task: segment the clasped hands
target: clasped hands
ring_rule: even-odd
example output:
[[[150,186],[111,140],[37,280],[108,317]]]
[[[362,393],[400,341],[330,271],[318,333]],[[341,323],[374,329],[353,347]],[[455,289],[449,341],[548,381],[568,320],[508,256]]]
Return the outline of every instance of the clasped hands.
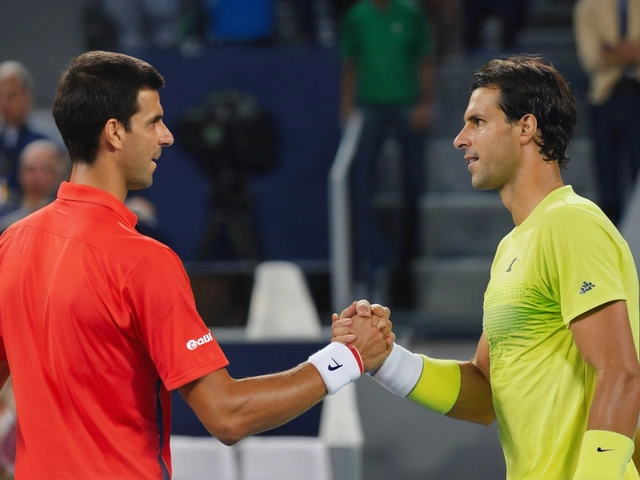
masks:
[[[358,349],[362,358],[365,372],[378,369],[391,352],[396,337],[392,330],[392,323],[389,318],[390,314],[389,308],[376,304],[371,305],[367,300],[358,300],[342,311],[340,315],[334,313],[332,317],[332,340],[346,344],[351,343]]]

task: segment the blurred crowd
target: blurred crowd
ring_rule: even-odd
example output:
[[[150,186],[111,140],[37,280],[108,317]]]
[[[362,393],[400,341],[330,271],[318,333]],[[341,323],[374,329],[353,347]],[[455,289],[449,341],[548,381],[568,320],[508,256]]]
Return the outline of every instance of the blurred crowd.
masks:
[[[362,222],[355,230],[356,281],[363,296],[371,292],[375,272],[386,261],[391,305],[412,307],[414,300],[410,280],[411,264],[418,255],[418,205],[424,183],[424,168],[437,94],[434,87],[440,65],[450,57],[462,58],[518,52],[536,0],[86,0],[83,13],[86,50],[181,49],[187,56],[211,45],[234,44],[251,46],[302,45],[336,50],[343,60],[339,121],[343,128],[354,110],[364,112],[365,124],[354,166],[354,198],[359,200],[352,205]],[[639,74],[640,0],[562,0],[572,11],[577,56],[590,83],[588,103],[595,176],[600,204],[616,225],[621,221],[640,166],[632,146],[640,99]],[[0,230],[52,200],[59,183],[69,175],[69,162],[63,144],[34,128],[30,120],[35,84],[30,73],[20,62],[11,60],[0,63]],[[394,234],[387,239],[391,246],[390,258],[379,255],[380,247],[368,241],[372,229],[379,230],[372,205],[375,192],[368,187],[384,156],[384,145],[387,138],[395,138],[399,147],[398,166],[400,172],[404,207],[395,220]],[[140,195],[130,203],[139,215],[140,231],[168,243],[168,238],[157,221],[154,205]]]
[[[84,11],[86,49],[125,50],[151,47],[166,48],[181,47],[187,53],[205,45],[227,42],[256,45],[285,44],[313,44],[328,48],[336,47],[344,14],[359,0],[88,0]],[[488,40],[485,29],[488,20],[494,18],[500,23],[499,45],[507,50],[516,48],[519,34],[526,25],[528,7],[532,0],[408,0],[424,10],[431,27],[438,57],[460,49],[468,53],[484,52]]]

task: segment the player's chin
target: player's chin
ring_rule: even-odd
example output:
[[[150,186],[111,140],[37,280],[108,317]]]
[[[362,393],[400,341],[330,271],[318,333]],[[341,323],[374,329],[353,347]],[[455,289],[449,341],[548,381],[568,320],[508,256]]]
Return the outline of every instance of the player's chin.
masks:
[[[129,182],[128,190],[139,190],[149,188],[153,183],[153,178],[151,174],[143,178],[138,178],[133,181]]]

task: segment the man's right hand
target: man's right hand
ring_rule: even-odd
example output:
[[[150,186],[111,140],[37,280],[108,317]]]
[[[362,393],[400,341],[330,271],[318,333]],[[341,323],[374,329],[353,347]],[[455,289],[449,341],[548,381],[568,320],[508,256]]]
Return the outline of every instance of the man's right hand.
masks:
[[[392,324],[389,319],[390,313],[388,308],[377,304],[371,305],[365,300],[360,300],[347,307],[340,315],[334,314],[332,328],[332,341],[338,341],[342,343],[352,343],[358,350],[362,357],[365,371],[375,370],[381,365],[390,353],[396,337],[392,331]]]

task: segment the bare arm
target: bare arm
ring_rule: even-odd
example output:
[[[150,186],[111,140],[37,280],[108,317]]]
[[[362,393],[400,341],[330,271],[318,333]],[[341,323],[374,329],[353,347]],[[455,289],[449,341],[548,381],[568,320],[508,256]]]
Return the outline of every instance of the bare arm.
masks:
[[[285,372],[276,374],[237,380],[230,377],[226,369],[219,370],[179,388],[180,393],[190,407],[211,434],[227,445],[232,445],[243,438],[281,425],[300,415],[323,399],[327,392],[321,376],[313,365],[306,363]]]
[[[420,97],[419,102],[414,109],[412,116],[412,125],[415,131],[423,131],[429,127],[433,119],[433,109],[435,65],[435,56],[429,55],[422,58],[418,65],[418,76],[420,84]]]
[[[446,415],[451,418],[487,425],[491,424],[495,419],[495,412],[493,407],[490,380],[490,365],[488,341],[483,333],[479,341],[476,353],[473,359],[467,362],[460,362],[461,380],[461,386],[459,395],[453,407]]]
[[[245,437],[280,426],[303,413],[324,398],[327,393],[325,383],[317,369],[309,363],[304,363],[285,372],[237,380],[230,377],[225,369],[218,370],[180,388],[180,393],[211,434],[227,445],[231,445]],[[371,318],[365,318],[356,322],[355,329],[358,339],[352,343],[361,354],[365,370],[377,368],[389,354],[383,333],[374,325]],[[350,316],[355,315],[355,303],[350,308]]]
[[[620,67],[634,67],[640,64],[640,43],[636,42],[625,41],[623,40],[609,46],[604,47],[602,53],[602,58],[606,65]]]
[[[341,126],[345,126],[353,110],[355,103],[355,95],[357,72],[357,68],[354,60],[350,59],[344,59],[341,76],[341,94],[340,117]]]
[[[460,373],[460,391],[451,389],[450,394],[455,400],[453,406],[445,415],[457,419],[488,425],[496,419],[492,401],[492,395],[489,377],[490,371],[489,347],[484,333],[480,339],[474,358],[467,362],[458,362]],[[420,389],[429,397],[432,390],[429,377],[425,377],[423,368],[430,368],[433,362],[429,362],[422,368],[422,358],[410,353],[401,347],[392,345],[393,349],[398,348],[406,353],[398,356],[396,361],[391,357],[383,370],[390,369],[391,374],[376,373],[373,377],[394,393],[401,396],[406,397],[410,390],[421,380],[428,383],[426,390]],[[340,319],[334,314],[332,329],[333,339],[347,342],[357,338],[357,333],[353,331],[353,321],[343,315]],[[405,383],[395,378],[390,378],[392,385],[387,382],[388,376],[394,377],[408,375],[413,377],[409,370],[414,370],[417,376],[410,382],[410,389],[398,388],[399,383]],[[388,308],[377,305],[372,307],[374,314],[387,319],[390,313]],[[414,401],[424,406],[429,404],[429,401],[423,402],[409,396]],[[415,371],[416,357],[419,365]],[[358,310],[363,314],[367,312]],[[404,389],[404,393],[399,392]]]
[[[636,429],[640,408],[640,368],[629,322],[626,301],[616,301],[594,309],[572,321],[570,327],[579,351],[583,358],[597,373],[597,382],[593,400],[589,415],[588,430],[604,430],[619,433],[632,438]]]

